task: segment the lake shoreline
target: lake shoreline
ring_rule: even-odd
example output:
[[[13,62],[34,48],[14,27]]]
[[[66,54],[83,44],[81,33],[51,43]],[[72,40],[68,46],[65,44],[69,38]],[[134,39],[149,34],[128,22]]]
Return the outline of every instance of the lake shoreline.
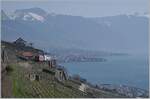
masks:
[[[77,74],[84,78],[85,78],[90,82],[94,84],[110,84],[125,85],[138,88],[145,90],[147,90],[149,89],[148,85],[148,66],[147,61],[146,59],[141,57],[137,59],[133,59],[136,57],[132,57],[128,56],[126,60],[126,57],[121,58],[117,56],[115,60],[114,57],[106,58],[108,60],[104,62],[76,62],[60,63],[64,66],[65,66],[71,75]]]

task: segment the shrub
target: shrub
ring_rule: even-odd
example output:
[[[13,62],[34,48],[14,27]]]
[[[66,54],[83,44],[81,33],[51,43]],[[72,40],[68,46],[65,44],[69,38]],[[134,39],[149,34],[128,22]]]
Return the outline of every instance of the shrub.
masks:
[[[6,68],[7,73],[8,72],[12,72],[13,70],[13,69],[9,64]]]

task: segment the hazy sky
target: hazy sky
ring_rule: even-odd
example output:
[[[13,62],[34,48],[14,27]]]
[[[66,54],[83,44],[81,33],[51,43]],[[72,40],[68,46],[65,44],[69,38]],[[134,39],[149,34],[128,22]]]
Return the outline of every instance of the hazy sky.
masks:
[[[132,14],[136,12],[141,13],[143,13],[148,12],[149,4],[150,3],[149,0],[3,0],[2,3],[2,9],[8,13],[13,11],[16,9],[28,8],[35,7],[39,7],[45,9],[48,13],[54,12],[58,14],[65,14],[81,16],[92,17],[105,16],[109,16],[121,14]]]

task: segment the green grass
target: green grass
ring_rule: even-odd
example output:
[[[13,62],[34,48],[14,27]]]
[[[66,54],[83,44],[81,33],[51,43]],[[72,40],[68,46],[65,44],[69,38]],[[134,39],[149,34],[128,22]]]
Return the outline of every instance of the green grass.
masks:
[[[19,80],[15,79],[13,81],[13,95],[16,97],[24,97],[24,93],[22,87],[23,87],[20,82]]]
[[[24,90],[23,92],[24,88],[24,83],[22,78],[22,74],[18,72],[20,71],[18,70],[19,68],[15,63],[13,66],[12,64],[13,72],[10,74],[12,75],[13,85],[12,83],[13,87],[13,96],[16,97],[22,97],[26,96],[24,94]]]

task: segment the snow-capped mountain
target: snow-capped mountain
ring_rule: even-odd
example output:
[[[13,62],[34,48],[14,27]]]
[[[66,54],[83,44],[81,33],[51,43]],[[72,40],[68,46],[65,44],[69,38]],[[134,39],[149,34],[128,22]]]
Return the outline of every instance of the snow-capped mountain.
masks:
[[[11,17],[12,19],[17,20],[32,21],[37,21],[44,22],[45,21],[48,14],[43,10],[39,8],[30,8],[30,9],[16,10],[12,16]]]
[[[84,45],[84,49],[101,50],[110,50],[126,52],[126,51],[137,52],[148,52],[148,18],[143,16],[144,17],[137,15],[120,15],[104,17],[91,18],[87,18],[79,16],[63,15],[54,14],[50,13],[50,14],[39,8],[31,8],[29,9],[25,9],[17,10],[15,11],[13,17],[15,18],[8,20],[2,20],[2,39],[11,41],[17,39],[18,37],[22,37],[30,41],[30,40],[42,47],[44,48],[48,48],[51,46],[60,47],[78,48],[82,49]]]

